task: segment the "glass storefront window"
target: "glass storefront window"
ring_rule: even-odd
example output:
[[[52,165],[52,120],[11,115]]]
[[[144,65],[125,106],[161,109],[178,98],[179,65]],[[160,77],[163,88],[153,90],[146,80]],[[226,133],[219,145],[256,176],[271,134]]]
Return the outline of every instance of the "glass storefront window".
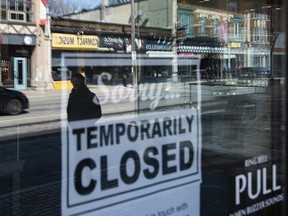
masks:
[[[85,4],[69,1],[69,9],[66,1],[27,0],[1,0],[0,45],[0,209],[1,215],[67,215],[180,216],[194,216],[287,215],[287,86],[286,82],[287,56],[287,3],[283,1],[258,1],[234,0],[228,1],[140,0],[104,0]]]

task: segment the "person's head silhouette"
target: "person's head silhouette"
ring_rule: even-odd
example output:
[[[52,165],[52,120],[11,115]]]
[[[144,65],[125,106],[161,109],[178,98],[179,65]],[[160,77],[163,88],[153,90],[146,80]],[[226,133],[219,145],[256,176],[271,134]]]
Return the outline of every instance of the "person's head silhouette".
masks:
[[[73,86],[74,89],[76,90],[83,86],[84,84],[85,86],[84,77],[84,76],[79,73],[74,73],[76,74],[72,74],[71,78],[71,82]]]

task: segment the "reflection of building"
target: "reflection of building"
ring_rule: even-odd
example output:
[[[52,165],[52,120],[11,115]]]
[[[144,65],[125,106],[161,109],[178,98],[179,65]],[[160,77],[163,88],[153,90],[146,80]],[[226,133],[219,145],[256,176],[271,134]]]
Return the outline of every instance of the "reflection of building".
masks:
[[[243,17],[239,16],[234,16],[222,10],[212,10],[202,7],[184,4],[180,4],[178,7],[179,21],[179,25],[186,26],[187,30],[186,34],[186,38],[178,48],[178,52],[187,52],[201,54],[203,60],[202,69],[213,68],[221,71],[230,69],[236,65],[236,62],[243,58],[243,49],[241,49],[241,45],[243,42],[243,27]],[[218,77],[222,75],[218,73]]]
[[[273,54],[274,68],[273,66],[274,72],[274,76],[277,77],[284,77],[285,75],[283,72],[284,70],[285,57],[285,53],[286,43],[285,35],[282,31],[278,36],[275,42],[275,45],[273,50]]]
[[[248,12],[246,15],[246,26],[247,32],[246,37],[247,47],[247,51],[245,65],[248,66],[258,66],[269,67],[270,63],[269,64],[270,49],[268,29],[267,27],[268,23],[268,18],[267,14],[261,13],[257,13],[253,11],[252,12]]]
[[[183,55],[201,54],[203,60],[202,67],[216,67],[222,69],[230,69],[243,66],[259,66],[270,67],[269,61],[271,42],[269,33],[272,30],[268,28],[270,20],[266,10],[257,12],[244,10],[235,2],[228,6],[234,9],[228,12],[225,4],[206,1],[202,4],[195,3],[191,4],[184,1],[177,1],[177,7],[174,6],[175,1],[159,1],[146,0],[136,2],[135,22],[136,26],[135,33],[137,43],[143,45],[150,54],[164,56],[171,55],[171,51]],[[7,7],[10,0],[6,0],[1,12],[6,14],[7,20],[1,20],[1,54],[2,76],[1,81],[7,86],[18,88],[25,88],[29,86],[51,88],[53,82],[50,71],[51,65],[51,58],[55,64],[55,57],[50,58],[50,30],[49,19],[45,25],[46,14],[40,16],[41,0],[37,1],[23,9],[14,10]],[[76,21],[77,26],[69,24],[62,26],[64,20],[52,20],[52,33],[70,34],[85,37],[94,35],[99,38],[100,47],[95,50],[101,52],[108,48],[117,52],[128,52],[131,48],[131,15],[125,11],[130,11],[130,1],[126,0],[110,6],[108,1],[102,1],[105,7],[100,6],[90,11],[85,11],[64,16],[66,20]],[[58,55],[61,49],[66,50],[52,45],[53,56]],[[110,47],[106,44],[114,44],[111,46],[118,46],[122,43],[123,47]],[[146,49],[137,49],[137,53],[143,53]],[[53,69],[53,79],[58,72]],[[66,49],[75,52],[76,47]],[[79,53],[83,51],[86,47],[81,47]],[[88,52],[94,52],[89,47]],[[245,4],[245,9],[250,8]],[[177,14],[172,12],[177,9]],[[172,46],[175,41],[177,46]],[[178,20],[177,26],[175,20]]]
[[[51,30],[52,42],[51,46],[52,50],[52,77],[54,82],[55,88],[60,88],[64,81],[69,79],[71,74],[85,70],[85,75],[87,83],[95,83],[97,77],[103,72],[109,72],[115,82],[118,82],[124,78],[127,79],[131,79],[131,26],[127,25],[113,24],[97,22],[66,19],[51,19]],[[169,38],[171,34],[171,30],[167,29],[143,27],[139,30],[141,37],[136,37],[136,48],[138,53],[155,52],[160,51],[171,52],[172,48],[171,38]],[[74,54],[80,58],[74,64],[70,64],[68,68],[64,68],[67,71],[65,80],[63,80],[63,69],[61,62],[62,55],[67,53]],[[111,61],[113,61],[113,56],[115,56],[114,62],[107,63],[107,59],[100,65],[90,64],[88,56],[94,54],[97,56],[98,60],[102,58],[101,54],[106,57],[108,52],[111,56]],[[126,62],[121,62],[124,58]],[[78,26],[74,26],[76,22]],[[144,69],[142,73],[146,73]],[[71,85],[68,80],[68,85]],[[160,37],[164,39],[159,40]],[[121,58],[118,57],[123,54]]]
[[[208,53],[215,53],[221,61],[219,66],[222,69],[233,69],[237,67],[248,66],[269,67],[269,39],[267,26],[268,24],[268,17],[263,13],[250,12],[246,14],[222,10],[211,11],[211,10],[203,7],[195,6],[187,6],[187,4],[179,5],[179,20],[181,25],[187,26],[187,30],[186,39],[180,47],[182,51],[184,46],[187,50],[187,44],[189,41],[198,40],[199,37],[208,38],[213,41],[218,41],[223,43],[218,48],[214,46],[205,46],[205,41],[194,47],[188,46],[189,51],[203,54]]]
[[[0,39],[1,47],[0,51],[1,57],[1,67],[0,82],[5,86],[17,89],[25,89],[29,86],[38,87],[45,87],[45,83],[48,84],[49,80],[49,59],[47,55],[47,48],[44,44],[48,42],[45,37],[45,29],[46,15],[45,4],[43,4],[41,0],[29,1],[23,1],[18,7],[15,0],[5,0],[1,2],[1,14],[0,29],[1,41]]]
[[[199,54],[203,55],[203,59],[206,59],[208,54],[212,55],[218,67],[222,69],[232,69],[236,67],[247,66],[260,66],[269,67],[269,45],[269,30],[267,27],[269,24],[269,18],[266,11],[259,12],[251,11],[248,13],[244,9],[250,9],[248,3],[244,5],[240,5],[235,1],[228,4],[229,11],[228,12],[226,3],[221,3],[213,1],[205,1],[200,4],[196,2],[192,4],[187,1],[177,1],[177,7],[173,8],[173,1],[156,1],[148,0],[146,1],[140,1],[136,2],[136,14],[135,18],[136,24],[140,29],[142,26],[159,27],[166,27],[172,30],[175,28],[180,29],[185,29],[184,37],[180,32],[176,32],[176,35],[171,35],[172,38],[176,36],[177,44],[179,45],[177,50],[178,54],[183,53]],[[130,1],[125,1],[118,3],[110,6],[107,2],[105,7],[99,7],[94,10],[82,12],[65,16],[67,18],[86,20],[90,20],[95,17],[100,17],[102,13],[102,21],[109,22],[115,22],[123,24],[130,24],[131,19],[130,14],[123,14],[123,11],[130,10]],[[177,9],[177,26],[173,20],[172,11]],[[121,19],[115,19],[115,17],[121,17]],[[113,9],[113,13],[108,12]]]

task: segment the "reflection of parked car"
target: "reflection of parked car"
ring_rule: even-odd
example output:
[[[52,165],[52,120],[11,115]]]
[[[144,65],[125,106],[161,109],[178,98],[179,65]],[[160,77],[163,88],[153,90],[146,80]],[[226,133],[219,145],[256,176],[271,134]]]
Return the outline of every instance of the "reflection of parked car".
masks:
[[[270,76],[270,72],[267,68],[263,67],[244,67],[236,70],[236,73],[233,74],[240,78],[268,78]]]
[[[29,106],[29,102],[27,97],[21,92],[14,90],[7,89],[3,87],[0,86],[0,112],[12,115],[16,115],[22,113],[25,108],[26,110]]]

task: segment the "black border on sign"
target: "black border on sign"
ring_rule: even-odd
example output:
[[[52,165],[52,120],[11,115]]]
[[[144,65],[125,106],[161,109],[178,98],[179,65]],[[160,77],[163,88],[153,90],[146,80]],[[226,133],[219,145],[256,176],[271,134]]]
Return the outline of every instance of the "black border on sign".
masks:
[[[199,132],[200,128],[199,123],[198,108],[196,111],[197,131],[197,148],[196,152],[197,157],[196,162],[196,172],[191,173],[191,174],[159,182],[142,187],[127,191],[118,193],[111,195],[99,198],[88,200],[90,201],[81,202],[73,205],[69,204],[69,183],[68,181],[70,181],[69,176],[69,166],[67,166],[67,205],[68,208],[72,208],[80,205],[84,205],[90,203],[117,196],[140,190],[151,187],[161,184],[174,181],[185,178],[191,177],[191,176],[199,174],[199,169],[200,163],[199,161],[201,156],[199,150],[200,152],[199,145]],[[93,209],[84,212],[78,213],[81,214],[102,209],[126,202],[136,199],[142,198],[154,194],[161,192],[190,184],[197,182],[200,182],[200,178],[195,180],[189,181],[185,183],[178,185],[158,190],[154,191],[154,192],[137,196],[124,200],[117,202],[112,203],[108,205]],[[67,130],[67,161],[67,165],[69,161],[69,130]]]

